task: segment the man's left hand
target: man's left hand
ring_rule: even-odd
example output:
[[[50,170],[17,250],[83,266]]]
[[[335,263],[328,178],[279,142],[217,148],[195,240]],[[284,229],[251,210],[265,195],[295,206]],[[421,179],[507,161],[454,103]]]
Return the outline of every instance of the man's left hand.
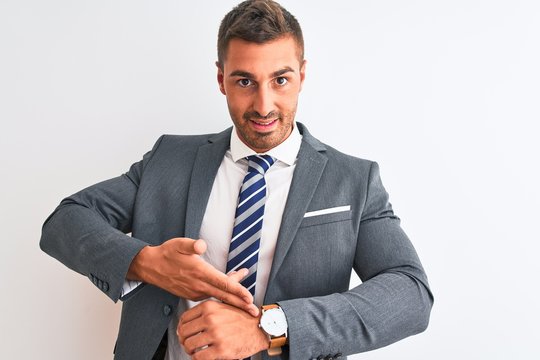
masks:
[[[267,337],[259,327],[259,318],[233,306],[212,300],[208,300],[199,304],[186,312],[181,316],[177,330],[179,341],[186,351],[194,360],[207,359],[243,359],[268,348],[270,343]]]

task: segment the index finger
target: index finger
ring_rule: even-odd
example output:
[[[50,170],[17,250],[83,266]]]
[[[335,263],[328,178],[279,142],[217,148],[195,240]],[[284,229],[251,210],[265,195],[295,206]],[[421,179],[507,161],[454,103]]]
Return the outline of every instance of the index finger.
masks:
[[[225,274],[210,266],[203,274],[202,280],[221,291],[229,294],[234,295],[240,298],[245,302],[249,304],[253,303],[253,297],[251,293],[243,286],[239,283],[230,278]]]
[[[217,293],[213,297],[220,300],[224,303],[235,307],[244,310],[256,318],[259,314],[259,310],[257,306],[253,303],[247,303],[243,301],[236,296],[218,289],[219,288],[211,288]]]

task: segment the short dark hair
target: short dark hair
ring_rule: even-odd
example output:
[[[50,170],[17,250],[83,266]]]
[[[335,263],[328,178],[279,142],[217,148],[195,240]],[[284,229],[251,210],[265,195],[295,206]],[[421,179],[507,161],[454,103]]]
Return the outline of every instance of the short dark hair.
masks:
[[[239,4],[224,16],[219,29],[217,46],[218,58],[218,65],[222,67],[227,55],[227,48],[231,40],[236,38],[255,43],[262,44],[282,37],[288,35],[292,36],[298,46],[299,54],[299,60],[303,62],[304,56],[304,42],[301,28],[296,18],[278,3],[271,0],[248,0]]]

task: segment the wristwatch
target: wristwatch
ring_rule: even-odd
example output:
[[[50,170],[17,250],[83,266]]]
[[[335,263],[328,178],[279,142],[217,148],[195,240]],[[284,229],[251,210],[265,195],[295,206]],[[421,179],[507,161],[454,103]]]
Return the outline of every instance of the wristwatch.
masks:
[[[288,324],[283,310],[276,304],[269,305],[263,305],[261,311],[262,314],[260,320],[259,326],[268,337],[269,339],[269,348],[267,351],[269,356],[273,356],[280,355],[282,351],[281,347],[287,343],[287,336]]]

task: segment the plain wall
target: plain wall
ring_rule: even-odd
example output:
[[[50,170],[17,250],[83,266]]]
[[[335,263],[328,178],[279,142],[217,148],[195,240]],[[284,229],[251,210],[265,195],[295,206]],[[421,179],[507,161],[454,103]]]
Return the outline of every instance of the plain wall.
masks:
[[[349,154],[379,161],[383,181],[402,225],[414,243],[428,273],[436,299],[428,332],[373,352],[355,356],[351,359],[539,359],[538,221],[540,204],[539,136],[540,62],[540,2],[532,0],[302,1],[285,0],[281,3],[297,16],[305,33],[307,76],[297,116],[321,140]],[[64,197],[94,183],[121,174],[142,157],[162,133],[194,134],[220,131],[231,124],[225,101],[216,84],[215,45],[219,22],[236,1],[149,1],[1,0],[0,5],[0,144],[1,155],[0,216],[2,238],[0,256],[0,359],[111,359],[121,304],[114,304],[87,280],[41,252],[38,245],[42,223]]]

